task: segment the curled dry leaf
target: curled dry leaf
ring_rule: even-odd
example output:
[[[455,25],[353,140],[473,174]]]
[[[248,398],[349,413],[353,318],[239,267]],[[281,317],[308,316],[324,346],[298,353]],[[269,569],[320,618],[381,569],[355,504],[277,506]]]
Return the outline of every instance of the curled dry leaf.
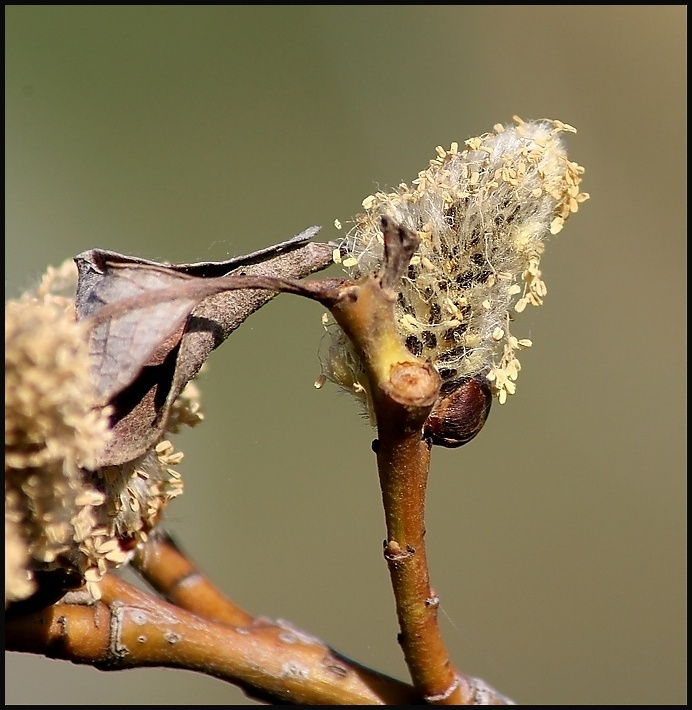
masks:
[[[221,290],[218,277],[233,275],[275,276],[296,279],[324,269],[332,262],[333,245],[309,242],[320,228],[313,227],[287,241],[228,261],[170,265],[97,249],[84,252],[75,258],[79,274],[76,301],[78,319],[90,319],[90,350],[94,365],[94,377],[102,405],[112,405],[113,439],[99,458],[98,466],[118,465],[132,460],[143,454],[153,445],[164,429],[170,407],[189,380],[197,373],[212,350],[219,346],[245,319],[275,296],[277,292],[257,289]]]

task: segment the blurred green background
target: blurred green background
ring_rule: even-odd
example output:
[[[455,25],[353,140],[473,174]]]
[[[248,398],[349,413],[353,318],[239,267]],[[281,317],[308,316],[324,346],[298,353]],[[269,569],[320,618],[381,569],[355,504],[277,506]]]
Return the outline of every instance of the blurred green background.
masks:
[[[338,238],[333,219],[349,220],[372,190],[412,180],[441,145],[485,132],[513,116],[559,118],[580,130],[569,138],[570,157],[586,167],[583,188],[593,196],[550,244],[542,266],[549,291],[545,306],[517,319],[516,336],[532,338],[514,399],[494,410],[481,436],[459,451],[434,450],[426,523],[433,585],[442,599],[441,625],[455,662],[466,673],[479,676],[521,704],[682,704],[686,703],[686,6],[25,6],[6,6],[6,296],[16,296],[49,266],[94,246],[167,261],[220,260],[282,240],[313,224],[323,224],[322,239]],[[201,383],[206,423],[174,439],[184,452],[185,495],[169,507],[168,525],[202,568],[247,611],[289,620],[360,662],[405,680],[388,573],[381,555],[384,525],[369,428],[351,397],[311,386],[319,371],[320,307],[286,295],[271,302],[213,354]],[[107,673],[28,655],[6,654],[6,704],[250,704],[233,686],[189,672],[152,669]]]

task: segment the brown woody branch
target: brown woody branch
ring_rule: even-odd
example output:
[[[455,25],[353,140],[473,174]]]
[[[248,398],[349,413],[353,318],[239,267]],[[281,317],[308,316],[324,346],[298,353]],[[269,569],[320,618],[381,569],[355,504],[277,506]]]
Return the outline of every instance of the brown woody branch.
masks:
[[[438,598],[430,586],[425,543],[425,496],[430,459],[430,445],[424,438],[424,426],[440,393],[440,377],[432,365],[413,356],[404,346],[396,324],[394,309],[400,280],[418,246],[418,237],[384,216],[381,221],[384,240],[384,259],[380,272],[346,288],[342,287],[332,302],[324,301],[357,350],[368,377],[378,434],[375,444],[387,532],[384,550],[391,578],[400,628],[399,640],[414,686],[427,703],[444,705],[467,704],[505,704],[509,701],[478,680],[462,675],[452,664],[438,624]]]
[[[148,666],[178,668],[204,673],[237,685],[250,696],[266,702],[319,705],[332,704],[351,705],[415,705],[418,699],[411,687],[358,665],[339,655],[317,640],[285,624],[258,619],[247,625],[235,626],[211,621],[142,592],[111,574],[101,581],[102,601],[86,605],[59,603],[39,612],[6,619],[6,650],[41,654],[106,670],[118,670]]]
[[[439,395],[440,377],[432,366],[417,359],[405,348],[397,329],[394,312],[398,283],[417,247],[418,241],[414,234],[385,218],[382,222],[385,245],[385,258],[380,273],[353,287],[353,296],[332,307],[332,313],[357,348],[369,380],[378,433],[376,449],[387,531],[385,553],[391,577],[400,627],[399,640],[415,687],[431,703],[460,704],[463,700],[458,674],[451,662],[437,623],[437,600],[430,587],[424,539],[424,505],[429,463],[429,447],[423,439],[423,426]]]

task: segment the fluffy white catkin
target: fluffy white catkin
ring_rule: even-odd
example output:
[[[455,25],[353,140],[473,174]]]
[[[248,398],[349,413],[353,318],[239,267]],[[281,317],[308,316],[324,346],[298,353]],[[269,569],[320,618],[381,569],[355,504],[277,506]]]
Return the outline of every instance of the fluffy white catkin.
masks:
[[[524,121],[516,117],[512,126],[495,125],[493,132],[466,141],[463,150],[454,142],[448,150],[437,147],[435,157],[410,185],[402,184],[389,193],[379,192],[363,200],[364,213],[358,215],[334,255],[354,280],[378,269],[383,256],[383,240],[380,229],[380,217],[386,215],[416,232],[421,241],[401,286],[396,311],[400,332],[410,352],[433,363],[443,380],[443,391],[452,391],[456,384],[472,376],[485,376],[500,404],[513,392],[520,368],[517,352],[531,345],[530,340],[517,338],[510,332],[514,316],[528,305],[541,305],[547,292],[539,270],[546,236],[560,232],[566,220],[589,195],[579,190],[584,169],[568,159],[562,134],[577,131],[566,123],[554,120]],[[367,380],[353,348],[340,328],[326,319],[330,342],[322,354],[323,376],[362,398],[367,403]]]

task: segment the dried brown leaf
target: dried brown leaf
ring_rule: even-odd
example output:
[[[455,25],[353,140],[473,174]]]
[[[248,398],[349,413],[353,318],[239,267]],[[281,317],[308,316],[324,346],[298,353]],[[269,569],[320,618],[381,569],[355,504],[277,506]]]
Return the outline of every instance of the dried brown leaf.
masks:
[[[223,277],[233,275],[254,275],[298,279],[325,268],[331,264],[333,245],[309,242],[319,229],[314,227],[285,242],[227,261],[171,265],[96,249],[75,256],[79,274],[76,302],[78,319],[90,318],[90,346],[95,381],[102,405],[110,404],[114,411],[112,419],[114,436],[109,446],[98,459],[99,466],[122,464],[144,454],[156,441],[164,430],[170,406],[187,383],[199,370],[211,351],[220,345],[246,318],[276,295],[275,291],[254,289],[224,290]]]

